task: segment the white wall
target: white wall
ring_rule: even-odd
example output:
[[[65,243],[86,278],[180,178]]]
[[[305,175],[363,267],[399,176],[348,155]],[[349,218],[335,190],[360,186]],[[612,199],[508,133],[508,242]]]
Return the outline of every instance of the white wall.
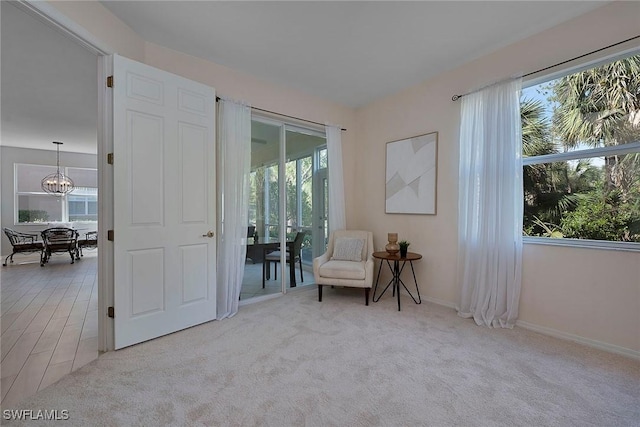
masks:
[[[357,111],[359,157],[344,159],[347,166],[346,180],[357,182],[360,189],[350,201],[357,207],[352,223],[375,232],[376,247],[384,245],[387,232],[399,232],[399,238],[410,240],[412,249],[425,255],[421,262],[415,263],[422,296],[452,305],[457,301],[458,290],[456,284],[459,102],[452,102],[450,97],[513,75],[524,74],[637,35],[639,26],[640,2],[616,2],[493,53],[418,85],[364,107]],[[525,245],[522,292],[520,304],[520,320],[568,335],[609,345],[640,355],[640,252],[631,252]],[[435,131],[439,132],[438,163],[437,216],[388,215],[384,213],[385,157],[385,142]]]
[[[5,146],[0,146],[0,171],[1,185],[0,189],[1,207],[0,221],[2,228],[7,227],[21,232],[34,233],[46,229],[48,224],[18,225],[14,224],[15,201],[14,192],[14,163],[49,165],[56,166],[56,151],[29,149]],[[96,168],[97,162],[97,155],[88,154],[61,152],[61,166],[68,167]],[[5,256],[11,253],[11,245],[6,236],[2,233],[1,253]]]

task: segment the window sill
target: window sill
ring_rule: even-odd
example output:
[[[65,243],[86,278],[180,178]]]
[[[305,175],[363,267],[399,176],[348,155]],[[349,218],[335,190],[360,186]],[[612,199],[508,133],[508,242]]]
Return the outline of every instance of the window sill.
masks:
[[[640,252],[640,243],[632,242],[615,242],[594,240],[561,238],[533,237],[523,236],[523,244],[529,244],[559,246],[590,249],[608,250],[623,251]]]

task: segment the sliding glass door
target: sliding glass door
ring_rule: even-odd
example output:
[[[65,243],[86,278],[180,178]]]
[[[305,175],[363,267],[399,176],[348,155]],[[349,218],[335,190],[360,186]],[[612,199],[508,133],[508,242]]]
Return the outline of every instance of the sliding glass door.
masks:
[[[247,230],[247,254],[241,299],[246,299],[284,292],[288,289],[314,284],[312,266],[313,258],[320,255],[326,246],[326,233],[321,230],[326,224],[326,199],[318,194],[323,193],[326,180],[326,139],[323,131],[296,126],[281,121],[255,116],[252,121],[252,147],[249,208]]]

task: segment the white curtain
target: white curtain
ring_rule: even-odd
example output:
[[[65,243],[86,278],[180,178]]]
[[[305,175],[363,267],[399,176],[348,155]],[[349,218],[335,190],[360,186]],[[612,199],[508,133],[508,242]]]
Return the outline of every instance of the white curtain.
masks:
[[[328,211],[328,219],[329,227],[331,231],[346,229],[346,219],[342,156],[341,127],[326,125],[327,148],[328,162]]]
[[[459,190],[459,228],[458,283],[460,290],[459,316],[473,318],[477,324],[493,327],[513,327],[517,318],[521,283],[523,193],[522,185],[521,126],[519,97],[521,78],[494,85],[463,97],[462,102],[460,137]]]
[[[221,99],[218,104],[218,189],[218,214],[220,226],[218,231],[217,276],[217,318],[221,319],[235,315],[238,310],[238,302],[243,278],[246,253],[246,244],[248,220],[248,195],[251,152],[251,110],[249,106]]]

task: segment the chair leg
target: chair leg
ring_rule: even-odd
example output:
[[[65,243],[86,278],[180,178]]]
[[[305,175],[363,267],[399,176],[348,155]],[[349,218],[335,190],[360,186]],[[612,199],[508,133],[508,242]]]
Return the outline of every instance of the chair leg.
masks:
[[[268,261],[265,259],[264,261],[263,259],[262,270],[262,287],[264,290],[265,286],[265,278],[267,265]]]
[[[366,304],[364,305],[368,306],[369,304],[369,302],[370,288],[365,288],[365,300]]]
[[[73,250],[69,250],[70,255],[71,259],[71,264],[74,264],[75,260],[75,254]]]
[[[319,302],[322,302],[322,285],[318,284],[318,290],[319,298]]]
[[[288,262],[289,267],[290,279],[290,287],[296,287],[295,265],[295,262],[290,262],[292,261]]]
[[[6,266],[7,265],[7,261],[10,257],[11,258],[11,262],[13,262],[13,254],[9,255],[5,258],[5,262],[4,260],[3,266]]]
[[[301,276],[301,282],[304,282],[303,274],[302,261],[300,257],[299,263]]]

